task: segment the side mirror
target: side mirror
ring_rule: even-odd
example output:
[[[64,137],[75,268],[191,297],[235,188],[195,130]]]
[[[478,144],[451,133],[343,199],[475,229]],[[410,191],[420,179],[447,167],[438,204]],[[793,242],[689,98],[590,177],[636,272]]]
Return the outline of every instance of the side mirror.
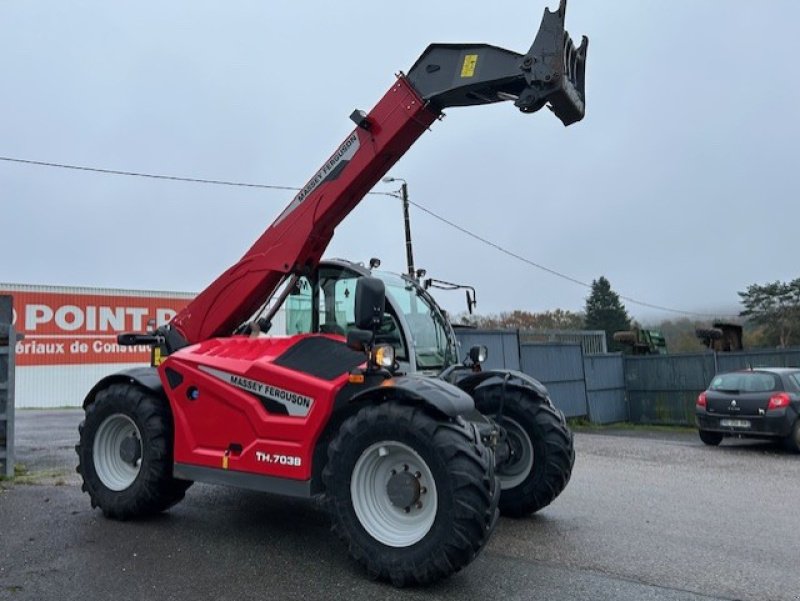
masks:
[[[381,279],[370,277],[363,277],[357,280],[354,305],[355,323],[356,328],[362,330],[366,330],[371,332],[380,326],[385,308],[385,285]]]
[[[487,360],[488,354],[488,348],[484,345],[475,345],[470,348],[469,353],[469,358],[473,365],[481,364]]]
[[[359,352],[366,352],[372,340],[372,333],[366,330],[355,329],[348,331],[346,343],[348,347]]]

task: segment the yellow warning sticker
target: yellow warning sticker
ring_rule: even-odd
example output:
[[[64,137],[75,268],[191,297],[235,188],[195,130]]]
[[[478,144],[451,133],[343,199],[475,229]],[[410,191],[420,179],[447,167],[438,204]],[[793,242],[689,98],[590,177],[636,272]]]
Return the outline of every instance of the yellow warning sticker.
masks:
[[[478,54],[469,54],[465,56],[461,72],[461,78],[469,78],[474,76],[478,58]]]

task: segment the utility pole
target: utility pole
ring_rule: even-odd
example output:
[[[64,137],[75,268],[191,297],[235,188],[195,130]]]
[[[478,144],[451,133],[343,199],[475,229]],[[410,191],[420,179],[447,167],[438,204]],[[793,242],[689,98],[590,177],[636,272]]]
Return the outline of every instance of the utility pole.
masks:
[[[405,236],[406,252],[408,273],[411,278],[415,278],[416,277],[414,265],[412,243],[410,226],[409,205],[407,183],[403,182],[401,186],[401,196],[403,204],[403,209]]]
[[[406,250],[407,266],[408,275],[412,278],[416,278],[416,273],[414,265],[410,223],[408,189],[407,183],[404,179],[391,177],[386,176],[382,181],[388,183],[398,181],[402,182],[400,190],[400,197],[402,201]]]

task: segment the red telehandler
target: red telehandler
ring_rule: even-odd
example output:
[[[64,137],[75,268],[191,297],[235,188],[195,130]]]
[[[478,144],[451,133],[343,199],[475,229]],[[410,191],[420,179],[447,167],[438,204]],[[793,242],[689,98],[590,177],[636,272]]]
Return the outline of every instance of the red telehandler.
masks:
[[[354,111],[351,118],[357,126],[248,251],[168,323],[149,333],[119,335],[120,344],[151,344],[154,348],[154,365],[111,375],[98,382],[86,397],[77,451],[84,490],[108,518],[127,519],[159,513],[180,501],[193,481],[235,486],[297,497],[323,495],[336,533],[369,575],[398,585],[434,582],[466,566],[488,541],[499,513],[523,517],[549,504],[567,486],[574,460],[572,435],[541,383],[517,371],[480,369],[486,349],[475,346],[461,363],[453,330],[442,311],[415,278],[387,275],[347,261],[320,261],[336,227],[403,154],[448,108],[511,100],[525,114],[548,105],[566,126],[584,117],[584,71],[588,40],[576,47],[564,28],[565,0],[554,13],[546,9],[533,45],[525,55],[484,44],[432,44],[369,113]],[[284,307],[286,335],[266,335],[279,308]]]

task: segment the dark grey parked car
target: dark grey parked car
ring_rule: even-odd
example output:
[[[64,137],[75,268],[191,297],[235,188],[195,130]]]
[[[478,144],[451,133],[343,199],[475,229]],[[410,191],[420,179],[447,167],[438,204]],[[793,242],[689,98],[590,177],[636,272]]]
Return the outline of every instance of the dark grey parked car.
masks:
[[[696,404],[696,419],[701,440],[707,445],[718,445],[725,436],[736,436],[781,439],[789,449],[800,453],[800,368],[757,368],[721,374],[714,377],[708,389],[699,395]]]

